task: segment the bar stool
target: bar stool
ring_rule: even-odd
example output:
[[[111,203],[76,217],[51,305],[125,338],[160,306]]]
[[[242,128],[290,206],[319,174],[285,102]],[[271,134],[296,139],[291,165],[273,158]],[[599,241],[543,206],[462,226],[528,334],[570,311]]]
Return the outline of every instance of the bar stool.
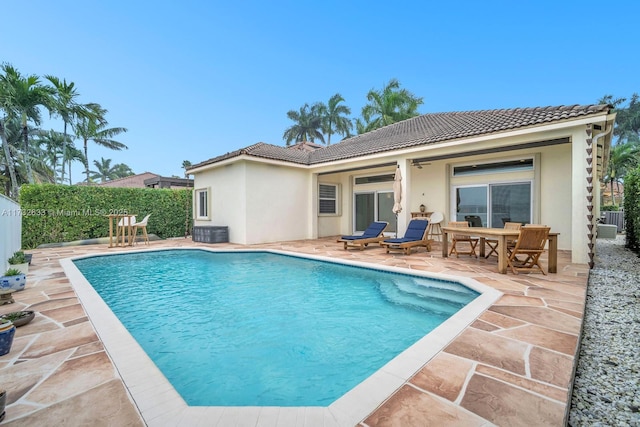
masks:
[[[437,237],[438,241],[441,241],[442,230],[441,227],[441,223],[444,219],[444,215],[440,212],[434,212],[430,215],[429,222],[430,228],[428,234],[428,239],[431,237]]]

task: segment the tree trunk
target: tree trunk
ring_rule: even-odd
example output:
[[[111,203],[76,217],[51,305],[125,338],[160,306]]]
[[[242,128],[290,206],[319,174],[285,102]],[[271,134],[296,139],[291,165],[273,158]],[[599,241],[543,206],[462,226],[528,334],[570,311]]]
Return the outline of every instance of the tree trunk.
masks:
[[[615,205],[614,187],[614,181],[613,177],[610,181],[611,195],[611,204],[614,205]]]
[[[28,128],[26,124],[24,124],[22,131],[24,143],[25,157],[25,164],[27,171],[27,177],[30,184],[34,184],[34,178],[33,173],[30,162],[30,158],[28,138]]]
[[[14,165],[10,154],[8,142],[5,131],[4,123],[0,119],[0,137],[1,139],[5,157],[10,176],[11,182],[11,190],[10,195],[13,199],[17,200],[18,195],[18,191],[17,180]]]
[[[85,163],[85,167],[86,181],[88,184],[90,182],[89,177],[89,168],[88,149],[88,140],[84,138],[84,154],[85,160],[84,158]]]
[[[62,155],[61,176],[61,184],[64,184],[65,166],[65,162],[67,147],[67,123],[65,120],[64,123],[63,136]],[[54,169],[54,173],[55,175],[55,171]],[[69,162],[70,164],[70,159]]]

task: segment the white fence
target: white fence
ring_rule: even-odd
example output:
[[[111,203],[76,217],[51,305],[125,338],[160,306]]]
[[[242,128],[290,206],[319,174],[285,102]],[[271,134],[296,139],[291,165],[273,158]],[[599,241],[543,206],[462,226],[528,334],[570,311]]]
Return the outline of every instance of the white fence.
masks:
[[[20,210],[20,205],[0,193],[0,276],[4,273],[8,267],[8,258],[12,256],[14,252],[21,249],[21,240],[22,218]]]

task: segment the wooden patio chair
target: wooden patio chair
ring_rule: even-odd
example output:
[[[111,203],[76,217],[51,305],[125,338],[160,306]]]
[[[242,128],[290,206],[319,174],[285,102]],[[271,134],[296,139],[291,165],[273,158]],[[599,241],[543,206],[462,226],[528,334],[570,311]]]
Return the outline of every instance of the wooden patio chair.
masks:
[[[485,239],[485,244],[490,248],[489,252],[484,256],[487,258],[493,254],[498,257],[497,249],[498,245],[498,239]],[[520,230],[522,226],[521,223],[513,222],[504,222],[504,229],[513,230]],[[507,239],[507,253],[509,253],[511,249],[515,246],[515,239]]]
[[[513,249],[511,251],[507,260],[509,266],[515,275],[520,271],[534,272],[539,270],[545,275],[547,274],[540,263],[540,257],[544,251],[548,238],[550,227],[541,226],[528,225],[520,229],[520,234]],[[519,255],[524,256],[524,259],[518,259]]]
[[[455,252],[457,259],[460,254],[473,256],[477,258],[476,250],[479,240],[479,238],[471,236],[467,234],[455,234],[455,232],[452,236],[452,246],[448,256]],[[465,229],[470,229],[469,222],[465,221],[452,221],[448,223],[448,227],[453,227]],[[469,251],[460,252],[458,244],[464,244],[464,243],[468,244],[470,247]]]

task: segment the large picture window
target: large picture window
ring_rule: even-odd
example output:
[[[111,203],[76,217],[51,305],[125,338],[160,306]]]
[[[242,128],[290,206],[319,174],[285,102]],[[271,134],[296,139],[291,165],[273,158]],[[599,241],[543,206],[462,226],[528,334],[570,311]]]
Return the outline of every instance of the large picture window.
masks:
[[[195,205],[196,219],[201,220],[206,220],[210,219],[209,210],[209,188],[203,188],[201,189],[196,189],[194,193],[195,193]]]
[[[516,182],[512,183],[505,183],[454,187],[454,205],[455,217],[457,221],[470,221],[475,226],[495,228],[503,228],[505,222],[519,222],[523,224],[531,223],[532,209],[532,201],[531,182]]]

